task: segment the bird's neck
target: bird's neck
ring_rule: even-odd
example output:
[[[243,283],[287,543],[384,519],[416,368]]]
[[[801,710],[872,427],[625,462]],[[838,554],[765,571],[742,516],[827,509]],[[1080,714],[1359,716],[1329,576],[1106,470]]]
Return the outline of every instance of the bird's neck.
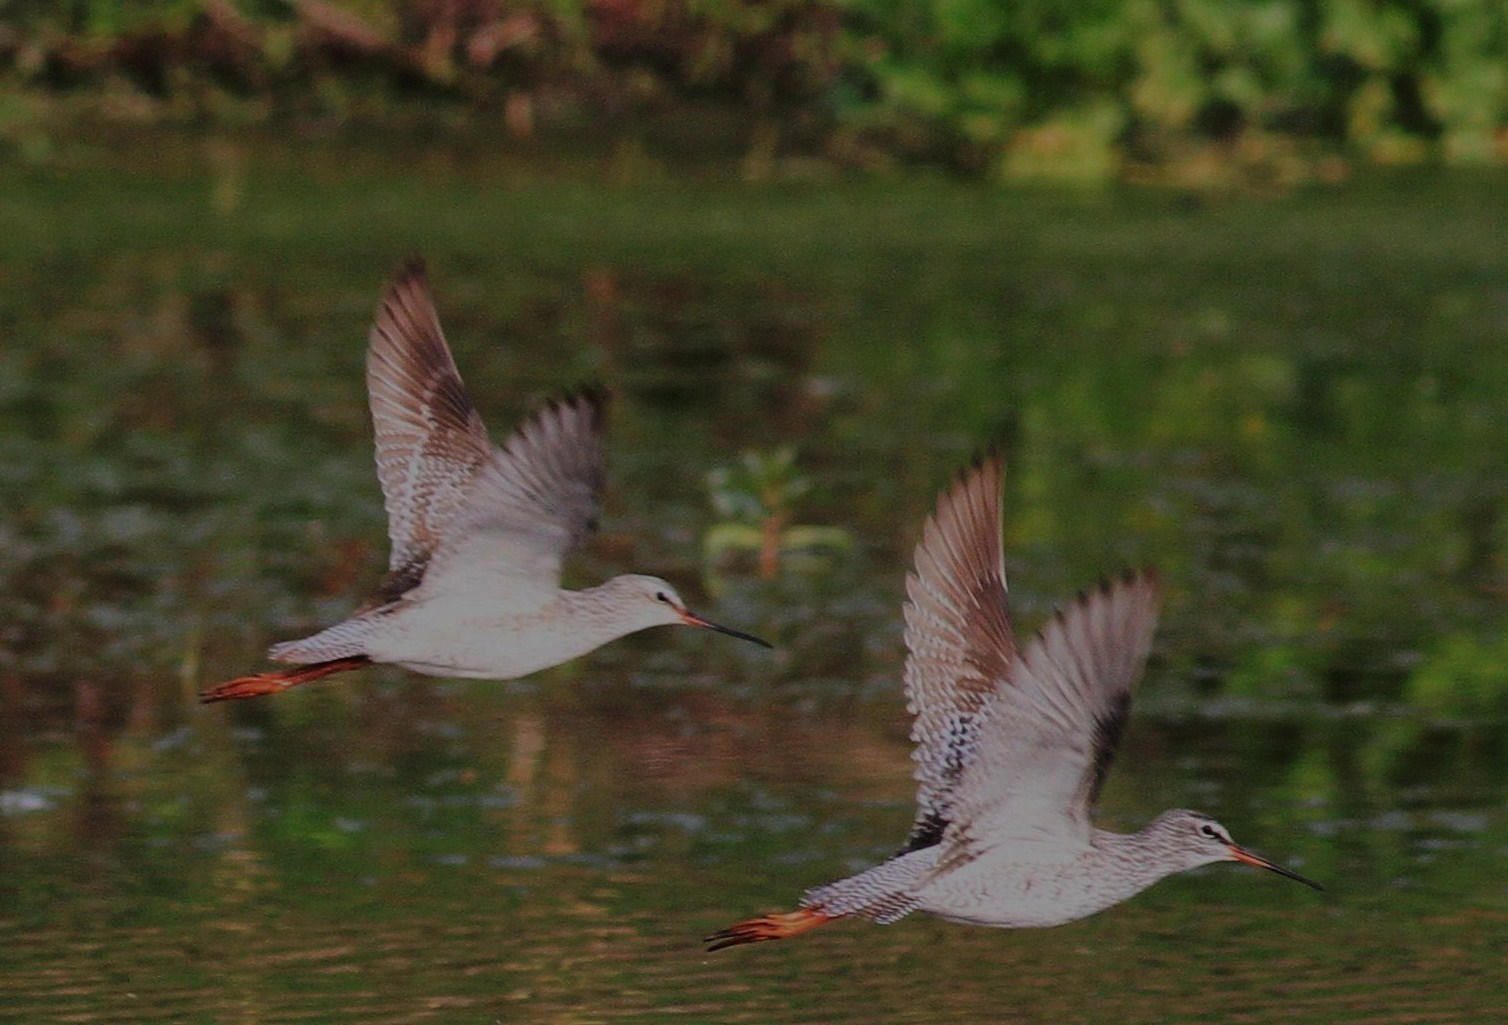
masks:
[[[633,613],[632,607],[626,607],[611,582],[606,584],[574,591],[562,590],[557,600],[564,613],[560,618],[561,622],[570,623],[587,650],[591,650],[599,646],[655,624],[643,621]]]
[[[1105,885],[1114,891],[1115,902],[1123,901],[1171,875],[1183,870],[1184,866],[1167,851],[1162,837],[1149,827],[1130,835],[1095,829],[1093,845],[1101,857]]]

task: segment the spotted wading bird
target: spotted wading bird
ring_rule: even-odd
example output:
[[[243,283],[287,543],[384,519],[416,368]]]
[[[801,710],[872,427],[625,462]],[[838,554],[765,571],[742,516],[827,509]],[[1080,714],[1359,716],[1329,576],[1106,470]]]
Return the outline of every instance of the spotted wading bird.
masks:
[[[434,676],[511,679],[566,661],[623,636],[655,625],[683,624],[711,629],[769,647],[759,638],[709,621],[691,612],[670,584],[653,576],[623,575],[585,591],[560,588],[562,558],[597,528],[605,395],[589,389],[549,404],[535,413],[499,448],[493,446],[462,382],[438,322],[421,261],[406,265],[387,289],[370,335],[366,369],[379,475],[388,516],[391,551],[388,572],[372,598],[348,619],[308,637],[273,645],[269,657],[294,667],[231,680],[200,693],[204,702],[262,696],[372,663],[391,663]]]
[[[836,919],[856,916],[887,924],[919,910],[956,922],[1002,927],[1046,927],[1074,921],[1126,900],[1166,876],[1213,862],[1239,860],[1314,886],[1318,885],[1237,845],[1224,827],[1205,815],[1187,810],[1166,811],[1140,832],[1129,835],[1095,829],[1090,817],[1130,709],[1132,690],[1148,653],[1156,620],[1158,581],[1154,572],[1127,575],[1059,610],[1023,650],[1018,650],[1008,610],[1000,537],[1001,464],[986,458],[940,498],[915,554],[915,571],[907,577],[905,687],[911,714],[919,808],[909,839],[892,858],[860,874],[805,892],[799,910],[743,921],[706,938],[710,949],[794,936]]]

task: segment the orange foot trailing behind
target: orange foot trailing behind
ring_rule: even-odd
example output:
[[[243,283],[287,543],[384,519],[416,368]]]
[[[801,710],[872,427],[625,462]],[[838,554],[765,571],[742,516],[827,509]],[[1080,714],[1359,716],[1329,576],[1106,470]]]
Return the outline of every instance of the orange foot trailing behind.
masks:
[[[837,918],[811,908],[803,908],[789,913],[774,913],[741,922],[706,937],[709,952],[743,944],[795,937]]]
[[[367,656],[351,656],[265,673],[240,677],[200,692],[199,696],[201,703],[258,697],[278,693],[291,687],[310,682],[340,672],[357,669],[372,664]]]

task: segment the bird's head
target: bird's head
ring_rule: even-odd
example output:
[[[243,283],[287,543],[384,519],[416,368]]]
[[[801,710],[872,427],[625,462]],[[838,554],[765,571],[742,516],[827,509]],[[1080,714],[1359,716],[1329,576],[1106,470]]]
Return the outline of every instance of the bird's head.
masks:
[[[1235,861],[1265,869],[1319,890],[1323,889],[1318,883],[1241,847],[1233,841],[1228,831],[1217,821],[1199,812],[1180,809],[1162,813],[1149,829],[1157,838],[1159,845],[1166,848],[1187,869],[1224,861]]]
[[[641,623],[643,627],[680,624],[710,629],[769,648],[771,644],[757,636],[710,621],[692,612],[678,594],[674,587],[661,578],[645,575],[631,574],[617,577],[609,584],[619,602],[632,611],[635,621]]]

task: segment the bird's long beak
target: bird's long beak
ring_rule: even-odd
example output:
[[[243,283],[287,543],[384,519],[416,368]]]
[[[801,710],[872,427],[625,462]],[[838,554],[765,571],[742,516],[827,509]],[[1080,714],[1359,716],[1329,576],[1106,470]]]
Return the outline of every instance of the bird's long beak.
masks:
[[[675,610],[686,625],[707,628],[730,636],[752,642],[766,648],[774,648],[771,643],[751,634],[716,623],[701,617],[693,613],[688,609],[682,607]]]
[[[1308,886],[1318,891],[1323,891],[1323,887],[1316,882],[1302,875],[1233,844],[1228,847],[1230,857],[1234,860],[1250,865],[1268,870]]]

